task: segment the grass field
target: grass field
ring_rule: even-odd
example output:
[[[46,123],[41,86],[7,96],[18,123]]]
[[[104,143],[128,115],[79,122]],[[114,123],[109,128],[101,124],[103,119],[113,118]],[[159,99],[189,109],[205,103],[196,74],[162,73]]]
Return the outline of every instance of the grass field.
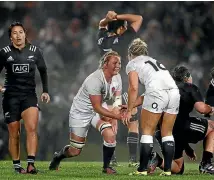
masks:
[[[82,179],[87,180],[110,179],[114,178],[115,180],[126,179],[126,180],[133,179],[150,179],[154,180],[169,179],[178,180],[176,179],[189,180],[209,180],[214,179],[212,175],[203,174],[203,175],[199,174],[198,169],[198,164],[186,164],[185,170],[185,174],[181,176],[161,177],[159,176],[160,172],[158,169],[155,174],[148,176],[144,177],[128,176],[127,174],[135,170],[135,168],[131,168],[127,167],[127,163],[122,163],[121,166],[116,168],[118,173],[117,175],[106,175],[101,173],[101,168],[102,164],[99,162],[62,162],[60,170],[56,171],[49,171],[48,168],[49,162],[36,162],[37,167],[40,172],[36,175],[22,175],[14,173],[11,165],[11,161],[0,161],[0,180],[14,180],[18,179],[23,180],[27,179],[32,180],[36,179],[57,180],[72,179],[77,180]],[[22,162],[23,167],[26,167],[26,162]]]

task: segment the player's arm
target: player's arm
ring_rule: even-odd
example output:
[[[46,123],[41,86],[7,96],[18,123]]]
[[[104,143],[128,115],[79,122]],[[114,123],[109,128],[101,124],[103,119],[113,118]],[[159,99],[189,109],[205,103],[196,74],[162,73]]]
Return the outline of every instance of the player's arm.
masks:
[[[102,81],[100,79],[96,78],[88,78],[86,82],[85,87],[89,94],[89,98],[91,102],[93,108],[95,112],[99,113],[100,115],[115,119],[120,119],[120,115],[117,115],[113,113],[107,109],[103,107],[102,106],[103,99],[102,98]]]
[[[128,112],[132,112],[133,108],[135,107],[135,103],[137,99],[138,93],[138,75],[136,71],[130,71],[128,74],[129,83],[128,94],[128,109],[127,107]]]
[[[128,104],[127,102],[128,108],[127,106],[128,113],[131,113],[133,108],[135,107],[135,103],[137,99],[138,93],[138,87],[139,83],[138,79],[138,75],[136,71],[137,65],[136,66],[135,62],[131,61],[127,64],[126,68],[126,72],[128,76],[129,87],[128,88]]]
[[[210,114],[212,111],[212,107],[204,103],[203,100],[202,96],[197,86],[193,85],[192,86],[192,91],[191,93],[193,98],[195,102],[194,107],[199,113],[204,114]]]
[[[114,19],[115,19],[115,18],[117,14],[113,11],[108,11],[108,14],[107,12],[106,17],[99,22],[99,29],[105,28],[106,30],[107,28],[108,23]]]
[[[115,119],[121,119],[121,116],[116,114],[115,114],[107,109],[103,107],[102,106],[102,95],[91,95],[90,93],[89,97],[93,107],[94,111],[103,116]]]
[[[116,16],[116,19],[119,20],[125,20],[129,22],[131,27],[136,31],[134,32],[138,32],[138,31],[140,28],[143,21],[143,17],[141,15],[127,14],[120,14]]]
[[[1,73],[5,65],[5,59],[2,49],[0,52],[0,73]],[[0,92],[3,92],[5,90],[3,86],[4,85],[0,85]]]
[[[42,54],[40,50],[37,47],[37,60],[36,62],[37,68],[40,74],[41,80],[42,81],[43,93],[48,93],[48,81],[47,68]]]

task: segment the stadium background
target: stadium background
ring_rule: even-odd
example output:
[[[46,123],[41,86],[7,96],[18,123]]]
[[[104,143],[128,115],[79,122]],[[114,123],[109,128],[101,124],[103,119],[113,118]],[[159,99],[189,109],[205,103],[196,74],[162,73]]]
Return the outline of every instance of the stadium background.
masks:
[[[84,79],[98,67],[99,53],[96,40],[99,20],[104,17],[108,10],[114,10],[118,13],[128,13],[141,14],[144,19],[143,24],[138,34],[141,37],[148,43],[150,55],[163,63],[169,69],[180,63],[188,65],[191,70],[194,81],[200,88],[204,96],[210,80],[209,71],[213,65],[214,53],[214,35],[212,31],[214,28],[214,2],[0,2],[0,49],[9,43],[7,28],[12,21],[17,20],[22,22],[27,29],[28,39],[34,44],[38,45],[43,51],[48,68],[50,93],[52,101],[49,105],[40,104],[41,109],[39,127],[39,147],[37,160],[49,160],[53,152],[68,143],[68,114],[73,98]],[[101,159],[101,146],[102,140],[98,132],[91,128],[88,139],[82,155],[75,160],[84,160],[97,161]],[[117,140],[118,144],[117,152],[119,160],[124,161],[128,161],[128,151],[126,147],[126,142],[127,130],[123,125],[119,124],[119,131]],[[7,142],[8,134],[4,129],[2,109],[0,109],[0,159],[8,158]],[[38,87],[37,90],[40,95],[41,91],[41,83],[38,73],[36,79]],[[22,151],[25,152],[24,146],[25,142],[25,132],[22,130]],[[195,147],[200,158],[201,143]],[[0,83],[4,83],[4,72],[2,72],[0,78]]]

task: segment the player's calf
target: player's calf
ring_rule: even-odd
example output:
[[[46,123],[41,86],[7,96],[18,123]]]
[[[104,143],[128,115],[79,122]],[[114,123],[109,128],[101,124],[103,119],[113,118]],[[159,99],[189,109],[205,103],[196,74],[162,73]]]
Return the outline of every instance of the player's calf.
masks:
[[[111,124],[105,124],[105,128],[103,131],[102,128],[104,128],[104,125],[101,127],[100,132],[102,132],[103,140],[104,138],[103,149],[103,168],[104,170],[102,171],[107,173],[111,171],[109,170],[112,170],[112,168],[108,169],[109,168],[111,159],[115,150],[116,144],[116,138],[111,127]],[[113,174],[115,173],[111,173],[109,174]]]
[[[63,159],[72,157],[77,156],[81,153],[83,146],[84,148],[85,143],[83,142],[79,142],[72,139],[70,141],[70,145],[67,145],[63,148],[62,148],[60,152],[55,152],[53,156],[53,158],[49,166],[49,170],[58,170],[60,163]]]

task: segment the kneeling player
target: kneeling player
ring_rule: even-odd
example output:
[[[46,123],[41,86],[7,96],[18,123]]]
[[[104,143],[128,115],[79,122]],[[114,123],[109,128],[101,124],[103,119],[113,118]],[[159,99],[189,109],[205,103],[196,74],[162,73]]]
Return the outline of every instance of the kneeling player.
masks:
[[[175,150],[174,159],[172,163],[172,173],[177,174],[183,174],[184,170],[184,164],[183,151],[185,150],[190,159],[195,160],[196,158],[194,151],[190,147],[187,143],[196,143],[204,139],[204,149],[203,153],[202,160],[199,166],[199,171],[202,173],[207,173],[214,174],[214,167],[211,162],[213,156],[214,148],[214,121],[208,120],[203,118],[195,117],[190,117],[189,115],[194,107],[200,114],[209,114],[213,113],[213,108],[203,102],[202,96],[197,86],[192,83],[192,79],[190,74],[187,68],[183,66],[175,68],[172,74],[173,77],[176,81],[180,91],[181,96],[180,100],[180,104],[179,113],[177,116],[174,127],[173,132],[175,143]],[[163,159],[156,153],[154,153],[152,159],[150,163],[150,171],[154,171],[156,165],[162,169],[164,165]],[[159,141],[160,138],[156,132],[156,136]]]
[[[103,146],[103,172],[109,174],[113,174],[117,172],[113,168],[109,167],[109,164],[115,148],[116,144],[115,132],[114,127],[116,127],[117,119],[122,119],[122,116],[119,111],[119,108],[113,108],[113,111],[109,111],[105,102],[113,98],[114,96],[115,102],[115,106],[121,105],[121,94],[122,86],[121,81],[117,80],[115,75],[119,73],[121,65],[120,57],[117,52],[111,51],[105,54],[102,58],[100,64],[100,68],[86,78],[74,99],[70,111],[69,119],[70,135],[70,145],[65,146],[60,152],[55,154],[50,164],[49,169],[54,170],[58,169],[61,160],[65,158],[77,156],[80,154],[85,144],[88,130],[91,125],[101,132],[104,141]]]

